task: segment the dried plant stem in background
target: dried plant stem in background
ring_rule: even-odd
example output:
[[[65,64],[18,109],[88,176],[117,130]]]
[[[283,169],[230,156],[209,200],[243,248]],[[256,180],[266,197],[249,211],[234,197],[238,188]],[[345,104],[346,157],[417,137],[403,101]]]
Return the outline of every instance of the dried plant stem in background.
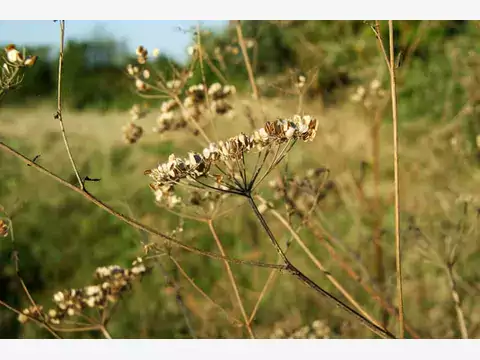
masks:
[[[270,239],[277,252],[284,262],[284,270],[295,277],[303,283],[334,303],[339,307],[353,316],[374,333],[383,338],[396,338],[391,333],[375,324],[358,312],[319,286],[307,276],[304,274],[289,261],[284,253],[281,249],[278,243],[250,194],[248,197],[249,203],[251,207]]]
[[[344,260],[338,253],[336,249],[330,244],[330,240],[334,240],[334,242],[338,244],[340,240],[337,239],[325,229],[319,225],[315,224],[309,217],[307,213],[301,210],[291,198],[284,191],[284,199],[294,213],[301,219],[303,223],[328,251],[330,255],[354,281],[358,282],[371,297],[375,301],[387,312],[398,319],[398,313],[394,307],[385,299],[375,282],[370,280],[367,273],[364,271],[360,274],[354,270],[349,261]],[[419,334],[406,323],[405,327],[411,336],[415,338],[420,338]],[[350,255],[349,258],[356,261],[359,267],[363,268],[363,264],[361,264],[359,260]]]
[[[224,261],[225,268],[226,270],[231,284],[239,307],[246,327],[250,337],[253,339],[256,338],[252,330],[241,298],[238,289],[235,279],[228,261]],[[223,246],[217,234],[213,224],[213,220],[209,220],[208,223],[209,228],[214,238],[218,248],[222,256],[226,256]]]
[[[254,99],[259,99],[260,95],[259,94],[258,88],[256,84],[254,75],[251,63],[249,58],[248,53],[243,34],[240,21],[238,20],[236,23],[236,28],[238,39],[239,44],[241,48],[244,60],[252,90],[253,95]]]
[[[452,298],[454,303],[455,309],[457,316],[458,323],[462,338],[467,340],[469,337],[467,328],[463,311],[461,307],[461,301],[457,289],[456,281],[455,281],[453,273],[453,264],[447,264],[445,268],[451,292]]]
[[[394,49],[393,26],[393,21],[389,19],[389,34],[390,64],[389,68],[390,72],[391,95],[392,103],[393,130],[394,154],[394,172],[395,194],[395,242],[396,264],[397,288],[397,293],[399,312],[399,338],[404,338],[404,316],[403,299],[402,276],[401,249],[400,226],[400,209],[399,170],[398,135],[398,124],[397,101],[396,90],[395,67]]]
[[[71,153],[63,122],[62,111],[62,75],[63,67],[64,47],[65,25],[65,21],[61,19],[60,24],[60,44],[59,57],[58,74],[57,97],[57,111],[54,117],[59,120],[61,130],[63,139],[67,153],[78,181],[80,189],[84,190],[84,183],[81,178]]]
[[[387,296],[385,285],[385,271],[382,241],[382,219],[380,199],[380,132],[383,109],[381,111],[376,111],[372,128],[372,141],[373,145],[372,148],[373,166],[374,188],[373,211],[374,209],[374,222],[373,237],[376,271],[376,276],[382,292],[385,297]],[[389,318],[387,309],[383,313],[382,318],[383,326],[386,327],[388,323]]]
[[[170,256],[171,261],[173,262],[180,272],[195,290],[199,292],[203,297],[215,307],[217,308],[224,313],[227,319],[232,323],[241,325],[243,323],[242,322],[229,314],[223,307],[218,304],[212,299],[195,283],[178,262],[177,260]]]
[[[274,209],[269,210],[282,224],[290,233],[310,259],[320,271],[322,271],[327,278],[348,301],[366,318],[374,324],[381,327],[376,320],[367,313],[363,308],[353,297],[337,280],[322,264],[312,253],[305,244],[294,229],[290,225],[286,219],[277,211]]]
[[[393,126],[394,165],[395,211],[395,245],[396,267],[397,289],[397,300],[399,312],[399,338],[404,338],[404,320],[403,297],[402,277],[401,254],[400,223],[400,207],[399,200],[400,196],[399,185],[399,174],[398,133],[398,120],[397,105],[396,86],[394,49],[393,26],[393,20],[388,20],[389,30],[389,56],[384,46],[380,30],[380,24],[378,20],[372,28],[375,35],[388,69],[390,77],[391,99]]]

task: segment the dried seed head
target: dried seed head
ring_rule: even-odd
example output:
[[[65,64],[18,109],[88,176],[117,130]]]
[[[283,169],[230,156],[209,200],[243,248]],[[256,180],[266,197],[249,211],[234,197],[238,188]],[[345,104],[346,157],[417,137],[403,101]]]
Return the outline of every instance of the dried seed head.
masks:
[[[25,59],[24,64],[24,65],[28,67],[32,67],[36,62],[38,58],[37,56],[29,56]]]
[[[240,134],[227,140],[209,144],[209,146],[203,149],[201,153],[189,153],[187,159],[176,158],[174,154],[170,155],[168,162],[160,164],[157,167],[146,172],[154,181],[150,186],[154,190],[156,198],[160,199],[164,198],[166,188],[169,193],[173,190],[173,186],[183,179],[195,180],[203,176],[207,176],[212,165],[216,162],[220,161],[228,165],[230,161],[238,159],[245,153],[247,153],[256,147],[261,150],[267,147],[299,139],[306,141],[311,141],[315,137],[317,128],[317,120],[309,116],[300,116],[296,115],[291,119],[278,120],[274,122],[267,122],[264,128],[255,131],[253,135]]]
[[[9,228],[7,224],[4,220],[0,219],[0,237],[7,237],[9,233]]]
[[[143,128],[133,123],[129,123],[129,124],[122,127],[124,141],[128,144],[132,144],[135,143],[142,137],[143,133]]]
[[[23,55],[16,49],[15,45],[11,44],[5,48],[5,49],[7,56],[7,60],[11,63],[18,65],[23,65],[24,59],[23,60]]]

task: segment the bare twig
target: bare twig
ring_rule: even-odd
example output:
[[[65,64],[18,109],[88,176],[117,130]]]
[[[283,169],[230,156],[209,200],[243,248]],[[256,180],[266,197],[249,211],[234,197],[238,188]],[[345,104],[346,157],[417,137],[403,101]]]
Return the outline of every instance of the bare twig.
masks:
[[[403,297],[402,280],[401,251],[400,228],[400,207],[399,200],[400,196],[399,185],[399,165],[398,142],[398,118],[397,107],[396,80],[395,71],[396,69],[394,53],[393,20],[388,20],[389,30],[389,57],[384,46],[380,30],[380,25],[378,21],[372,27],[378,42],[382,54],[385,60],[390,75],[391,95],[391,102],[393,122],[393,135],[394,161],[395,215],[395,243],[396,265],[397,291],[397,299],[399,311],[399,338],[404,338],[404,320]]]
[[[247,329],[249,335],[252,339],[256,338],[252,330],[241,298],[239,292],[237,285],[230,266],[228,262],[224,260],[225,267],[233,289],[239,307]],[[213,225],[213,220],[208,221],[209,228],[216,242],[218,248],[222,256],[226,256],[223,246],[219,238]]]
[[[238,20],[236,23],[236,30],[239,44],[241,48],[242,52],[249,79],[252,89],[254,99],[259,99],[260,95],[259,94],[258,88],[256,84],[254,75],[253,71],[249,57],[242,30],[240,21]]]
[[[56,331],[48,324],[33,317],[32,316],[23,314],[22,312],[14,308],[8,304],[0,300],[0,305],[17,314],[25,316],[31,320],[35,322],[46,329],[49,332],[57,339],[61,339],[62,337],[56,333]]]
[[[275,216],[290,233],[310,259],[314,263],[318,269],[322,271],[327,278],[337,289],[362,315],[373,323],[380,327],[381,327],[376,320],[367,313],[363,308],[353,297],[337,280],[322,264],[313,254],[308,248],[303,241],[296,232],[279,212],[274,209],[269,210],[273,216]]]
[[[394,50],[393,25],[393,21],[389,19],[389,35],[390,63],[389,67],[390,73],[391,95],[392,106],[393,128],[394,156],[394,174],[395,196],[395,242],[396,264],[397,288],[397,292],[399,312],[399,338],[404,338],[404,315],[403,300],[402,277],[401,250],[400,227],[400,208],[399,171],[398,126],[397,100],[396,93],[395,65]]]
[[[353,316],[374,333],[383,338],[395,338],[393,334],[373,323],[361,314],[327,291],[322,288],[307,276],[304,274],[288,260],[278,244],[278,243],[251,196],[249,195],[248,199],[253,211],[260,222],[278,253],[285,262],[285,270],[290,274],[315,291],[332,302],[337,306]]]
[[[65,25],[65,21],[61,19],[60,24],[60,45],[59,58],[58,73],[57,96],[57,111],[54,118],[59,120],[60,127],[62,134],[63,139],[68,156],[71,163],[79,184],[80,189],[84,190],[84,183],[81,178],[72,155],[70,149],[63,122],[62,111],[62,78],[64,55],[64,45]]]
[[[206,256],[211,258],[225,260],[234,263],[273,269],[284,270],[284,266],[259,262],[228,258],[218,254],[202,250],[192,246],[187,245],[171,237],[145,225],[140,223],[133,219],[120,213],[107,205],[90,193],[85,189],[81,189],[71,184],[67,181],[38,164],[35,163],[7,145],[0,141],[0,149],[20,159],[28,165],[53,179],[64,186],[81,195],[88,200],[112,215],[137,229],[143,230],[151,235],[162,238],[168,242],[191,252]]]
[[[220,310],[225,314],[228,320],[236,325],[238,324],[242,324],[242,322],[229,314],[223,307],[218,304],[205,293],[193,280],[186,272],[176,259],[170,256],[171,261],[173,262],[180,272],[191,285],[197,291],[208,301],[214,306]]]
[[[463,339],[468,339],[469,337],[467,328],[463,311],[461,306],[461,302],[459,294],[458,294],[456,282],[453,275],[453,264],[448,264],[445,268],[447,275],[450,288],[452,297],[454,304],[457,316],[458,323],[461,335]]]

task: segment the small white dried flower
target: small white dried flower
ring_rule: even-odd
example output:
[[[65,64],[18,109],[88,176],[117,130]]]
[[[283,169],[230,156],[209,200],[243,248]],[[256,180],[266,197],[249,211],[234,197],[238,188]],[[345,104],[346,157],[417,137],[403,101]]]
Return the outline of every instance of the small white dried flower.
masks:
[[[188,54],[191,56],[195,54],[197,50],[197,46],[195,45],[193,46],[189,46],[187,49]]]
[[[136,79],[135,83],[136,89],[140,91],[144,91],[147,90],[148,86],[147,85],[144,81],[140,79]]]
[[[55,293],[53,297],[54,301],[58,303],[61,302],[65,301],[65,297],[63,292],[58,292],[56,293]]]
[[[381,83],[378,79],[374,79],[370,84],[370,89],[374,91],[376,91],[376,90],[380,89]]]
[[[17,64],[23,64],[24,58],[23,60],[23,56],[15,47],[15,45],[11,44],[5,48],[5,49],[7,56],[7,60],[12,63]]]

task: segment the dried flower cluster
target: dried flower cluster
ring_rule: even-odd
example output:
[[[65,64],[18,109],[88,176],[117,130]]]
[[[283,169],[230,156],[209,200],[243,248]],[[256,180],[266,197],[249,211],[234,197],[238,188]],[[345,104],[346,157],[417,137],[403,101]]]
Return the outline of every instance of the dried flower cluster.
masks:
[[[145,64],[147,61],[148,53],[147,49],[142,46],[138,46],[136,50],[137,62],[140,64]]]
[[[134,105],[133,105],[130,111],[131,119],[132,121],[136,121],[145,118],[147,115],[148,114],[147,109],[139,107],[141,106],[137,104],[136,104]]]
[[[204,84],[191,85],[185,92],[185,97],[181,108],[177,100],[171,99],[162,103],[160,115],[157,119],[157,126],[153,128],[153,132],[161,133],[172,130],[177,130],[185,128],[188,124],[188,120],[192,120],[198,122],[206,109],[206,94]],[[211,107],[214,112],[219,115],[223,115],[229,113],[233,107],[227,102],[227,98],[235,93],[235,87],[230,85],[223,86],[218,83],[214,83],[210,87],[207,92],[211,99]],[[174,88],[180,87],[183,83],[177,80],[167,83],[167,86]]]
[[[174,78],[168,81],[158,70],[159,76],[153,76],[150,70],[145,68],[148,58],[148,51],[142,45],[136,49],[137,65],[128,64],[126,70],[129,76],[133,78],[137,91],[143,92],[155,90],[159,94],[150,94],[150,96],[157,96],[169,98],[161,106],[160,113],[156,120],[156,126],[152,127],[153,132],[159,133],[191,127],[194,134],[198,135],[199,131],[193,122],[199,122],[207,109],[207,104],[211,105],[211,111],[218,115],[230,114],[233,107],[226,99],[235,93],[235,87],[230,85],[222,85],[215,83],[208,88],[203,84],[192,85],[184,90],[186,84],[193,74],[189,68],[183,71],[174,70]],[[127,143],[134,144],[143,133],[140,127],[132,123],[146,116],[147,112],[140,109],[137,104],[131,111],[131,123],[123,128],[124,136]]]
[[[128,144],[132,144],[135,143],[142,137],[143,133],[143,127],[139,126],[132,122],[130,122],[130,123],[122,127],[123,137],[124,142]]]
[[[269,187],[274,191],[273,196],[276,200],[288,198],[289,201],[286,202],[286,206],[290,208],[290,203],[294,202],[297,208],[304,211],[309,209],[327,196],[327,194],[335,188],[335,183],[331,180],[326,180],[328,174],[328,170],[324,168],[307,169],[306,175],[302,177],[297,175],[290,179],[288,179],[284,182],[279,179],[274,179],[269,182]]]
[[[156,168],[145,171],[145,174],[150,176],[155,181],[149,185],[155,193],[157,198],[162,198],[165,193],[170,191],[174,185],[184,179],[191,181],[198,181],[199,178],[207,176],[211,167],[220,163],[224,163],[228,167],[232,162],[236,162],[243,158],[244,153],[247,153],[255,148],[261,151],[272,146],[300,139],[306,141],[312,141],[316,134],[317,124],[316,119],[309,116],[302,116],[296,115],[291,119],[280,119],[274,122],[267,122],[264,127],[256,131],[251,135],[247,135],[242,133],[225,141],[220,141],[217,143],[212,143],[200,153],[189,152],[188,158],[177,158],[173,153],[169,157],[168,162],[160,164]],[[217,183],[221,184],[221,176],[216,176]]]
[[[208,90],[208,93],[212,100],[211,106],[213,111],[218,114],[221,115],[229,113],[232,109],[232,106],[228,103],[226,99],[230,96],[236,93],[236,88],[231,85],[227,85],[223,86],[218,83],[213,83]]]
[[[375,107],[376,104],[385,97],[386,91],[381,87],[381,83],[378,79],[374,79],[366,89],[364,86],[359,86],[351,97],[351,102],[358,103],[363,105],[365,109],[370,110]]]
[[[11,44],[5,48],[7,63],[7,64],[21,67],[23,66],[30,67],[34,65],[37,60],[38,56],[26,56],[16,49],[15,45]]]
[[[21,69],[31,67],[35,64],[37,60],[37,56],[27,56],[23,53],[16,49],[15,45],[11,44],[4,49],[6,55],[3,59],[4,61],[1,68],[0,77],[0,95],[4,95],[4,92],[17,86],[21,83],[23,79],[23,75]]]
[[[299,89],[303,89],[305,86],[306,81],[306,77],[303,75],[299,75],[296,80],[295,85],[295,87]]]
[[[147,271],[147,268],[141,258],[137,258],[132,264],[132,268],[126,269],[116,265],[97,268],[95,274],[98,284],[90,285],[80,289],[71,289],[57,292],[53,296],[53,300],[55,304],[55,308],[49,309],[45,314],[41,306],[25,308],[18,319],[22,324],[29,320],[29,316],[56,325],[60,324],[65,317],[78,315],[88,308],[105,309],[109,303],[115,303],[125,291],[129,290],[133,282],[142,278]]]
[[[271,339],[329,339],[331,335],[331,330],[325,321],[321,320],[314,320],[311,324],[303,326],[293,331],[288,332],[281,328],[277,328],[270,336]]]
[[[7,237],[9,233],[9,227],[7,223],[4,220],[0,219],[0,237]]]

